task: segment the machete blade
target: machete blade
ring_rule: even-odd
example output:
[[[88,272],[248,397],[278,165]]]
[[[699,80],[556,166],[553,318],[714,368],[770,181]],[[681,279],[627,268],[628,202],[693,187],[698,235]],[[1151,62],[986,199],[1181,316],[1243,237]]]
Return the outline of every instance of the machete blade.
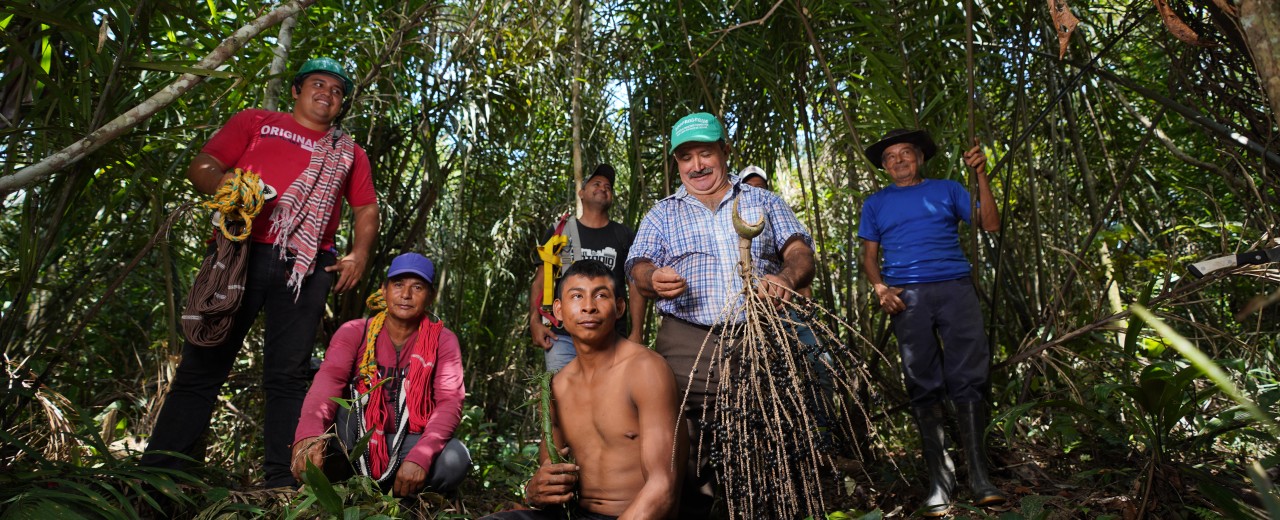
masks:
[[[1235,255],[1227,255],[1199,262],[1187,264],[1188,271],[1197,278],[1201,278],[1216,271],[1233,268],[1244,265],[1255,265],[1273,262],[1280,262],[1280,247],[1268,249],[1252,251]]]

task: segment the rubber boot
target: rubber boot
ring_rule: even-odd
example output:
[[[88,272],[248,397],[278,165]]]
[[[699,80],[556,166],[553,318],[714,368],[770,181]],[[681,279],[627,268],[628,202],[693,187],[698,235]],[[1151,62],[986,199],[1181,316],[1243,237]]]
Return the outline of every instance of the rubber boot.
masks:
[[[940,517],[946,515],[950,507],[950,499],[955,486],[955,476],[953,463],[946,451],[945,416],[943,405],[939,402],[932,405],[912,408],[921,434],[923,455],[929,476],[929,484],[924,504],[920,509],[922,516],[931,517]]]
[[[979,402],[955,403],[961,443],[965,454],[970,486],[976,506],[986,506],[1000,504],[1007,501],[1007,496],[989,480],[989,463],[986,455],[985,434],[988,418],[985,403]]]

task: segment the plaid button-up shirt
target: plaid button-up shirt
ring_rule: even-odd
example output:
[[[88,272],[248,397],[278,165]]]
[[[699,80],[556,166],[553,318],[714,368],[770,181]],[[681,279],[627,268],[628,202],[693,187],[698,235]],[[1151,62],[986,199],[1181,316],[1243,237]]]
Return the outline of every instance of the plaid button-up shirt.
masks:
[[[731,297],[734,304],[741,303],[742,280],[738,268],[738,236],[732,224],[733,200],[740,197],[739,210],[746,223],[757,222],[762,213],[769,216],[764,231],[752,243],[753,266],[758,275],[777,274],[782,268],[781,249],[793,238],[799,238],[812,248],[812,238],[785,202],[774,193],[739,183],[738,176],[730,176],[731,188],[714,212],[681,186],[676,193],[659,201],[645,216],[640,225],[625,265],[629,277],[633,267],[640,261],[649,261],[657,267],[671,267],[687,281],[686,293],[672,299],[660,299],[655,303],[659,312],[700,325],[710,326],[725,321],[741,321],[741,312],[722,316]]]

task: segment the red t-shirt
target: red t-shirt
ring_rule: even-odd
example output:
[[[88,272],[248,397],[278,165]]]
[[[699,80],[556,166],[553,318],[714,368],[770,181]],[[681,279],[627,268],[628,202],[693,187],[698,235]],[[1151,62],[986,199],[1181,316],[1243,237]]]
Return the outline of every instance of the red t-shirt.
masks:
[[[321,139],[326,132],[312,130],[301,125],[288,113],[249,108],[234,115],[205,145],[201,151],[214,157],[229,168],[239,168],[252,171],[282,195],[308,165],[311,159],[314,141]],[[370,164],[364,150],[357,144],[353,164],[341,190],[342,197],[353,207],[377,203],[377,199],[372,180]],[[251,240],[261,243],[274,243],[276,236],[271,231],[271,218],[278,198],[266,203],[253,223]],[[333,204],[331,217],[323,230],[319,246],[321,250],[334,248],[333,238],[341,219],[341,204]]]

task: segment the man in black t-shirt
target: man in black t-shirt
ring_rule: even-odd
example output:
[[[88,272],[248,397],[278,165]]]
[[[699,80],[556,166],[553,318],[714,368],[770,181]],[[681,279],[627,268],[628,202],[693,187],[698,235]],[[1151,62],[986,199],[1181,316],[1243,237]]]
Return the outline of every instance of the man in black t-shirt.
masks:
[[[563,250],[567,252],[568,261],[560,269],[567,268],[571,261],[590,259],[600,261],[610,268],[616,287],[626,288],[630,320],[630,334],[625,333],[624,320],[617,320],[618,332],[634,342],[643,344],[643,327],[646,309],[644,298],[628,284],[623,268],[634,237],[634,232],[625,225],[609,220],[608,211],[613,202],[615,171],[609,164],[600,164],[590,175],[578,193],[582,203],[583,213],[581,217],[558,220],[542,237],[543,244],[554,235],[564,235],[568,241]],[[532,284],[530,296],[530,326],[533,343],[546,351],[546,370],[557,372],[576,357],[572,340],[565,330],[556,324],[545,325],[542,304],[545,266],[539,265]]]

